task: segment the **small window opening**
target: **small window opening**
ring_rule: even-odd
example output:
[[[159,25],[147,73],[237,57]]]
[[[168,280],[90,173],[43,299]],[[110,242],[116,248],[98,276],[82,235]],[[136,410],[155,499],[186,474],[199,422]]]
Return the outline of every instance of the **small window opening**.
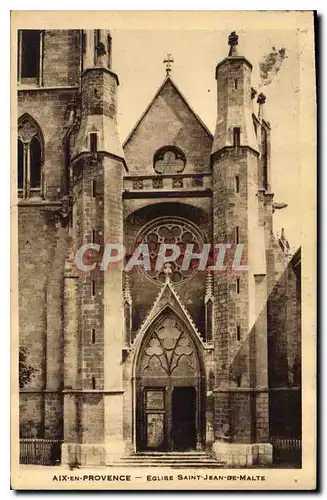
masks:
[[[96,196],[96,181],[94,180],[92,180],[92,197],[95,198]]]
[[[240,185],[240,181],[239,176],[235,176],[235,192],[238,193],[239,193]]]
[[[237,278],[236,281],[236,290],[239,295],[240,292],[240,278]]]
[[[240,243],[239,242],[239,228],[240,227],[236,226],[235,231],[235,236],[236,244]]]
[[[241,339],[241,330],[240,325],[237,325],[237,341],[239,342]]]
[[[95,344],[95,329],[92,329],[91,334],[91,343],[94,344]]]
[[[95,284],[95,280],[92,280],[91,285],[91,292],[92,296],[95,296],[95,288],[96,290]]]
[[[97,139],[97,133],[90,133],[90,149],[91,153],[96,153],[98,148]]]
[[[96,389],[96,381],[95,377],[92,377],[92,389]]]
[[[240,145],[240,127],[234,127],[233,130],[233,143],[234,147],[239,147]]]
[[[95,243],[96,241],[96,233],[94,229],[92,231],[92,243]]]
[[[236,380],[237,386],[240,387],[241,387],[242,380],[242,376],[241,375],[237,375]]]
[[[237,89],[238,87],[238,80],[236,77],[234,80],[234,88]]]

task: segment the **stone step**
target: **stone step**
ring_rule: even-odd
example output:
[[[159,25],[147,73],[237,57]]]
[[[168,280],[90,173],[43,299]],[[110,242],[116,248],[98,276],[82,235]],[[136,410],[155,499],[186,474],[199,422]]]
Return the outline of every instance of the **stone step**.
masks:
[[[208,456],[208,454],[204,451],[191,451],[179,452],[175,451],[169,452],[147,451],[143,451],[145,452],[138,452],[133,454],[127,455],[130,456],[136,456],[134,457],[143,456],[163,456],[167,457],[176,456],[180,457],[189,456],[201,457],[202,456]]]
[[[144,462],[149,462],[162,464],[170,462],[179,463],[177,462],[190,463],[196,463],[203,464],[207,462],[215,462],[216,460],[208,458],[204,458],[201,460],[188,459],[190,460],[182,459],[175,459],[173,458],[169,460],[168,459],[162,460],[158,458],[150,458],[152,457],[135,460],[134,460],[127,457],[125,458],[120,458],[125,462],[133,463],[135,462],[139,463]]]
[[[117,467],[145,467],[149,468],[153,467],[170,468],[178,468],[193,469],[200,468],[204,469],[213,468],[220,468],[225,466],[225,464],[221,462],[216,461],[198,462],[192,462],[174,461],[161,463],[157,462],[150,461],[134,462],[126,462],[122,460],[114,463],[113,465]]]
[[[147,453],[144,453],[140,454],[124,455],[130,458],[143,458],[141,457],[147,458],[149,457],[161,459],[166,460],[164,459],[170,460],[173,458],[179,459],[180,458],[200,459],[208,457],[210,455],[202,454],[204,455],[188,454],[182,455],[178,455],[174,453],[168,454],[157,454],[153,453],[145,454]]]
[[[181,460],[187,462],[185,461],[199,462],[209,460],[215,460],[210,457],[156,457],[152,456],[144,457],[135,457],[125,456],[121,458],[126,461],[143,461],[141,460],[150,461],[157,461],[161,462],[168,461],[177,461]]]
[[[194,451],[192,452],[142,452],[121,457],[114,465],[128,467],[162,467],[185,468],[215,468],[224,466],[224,464],[214,459],[205,452],[198,452]]]

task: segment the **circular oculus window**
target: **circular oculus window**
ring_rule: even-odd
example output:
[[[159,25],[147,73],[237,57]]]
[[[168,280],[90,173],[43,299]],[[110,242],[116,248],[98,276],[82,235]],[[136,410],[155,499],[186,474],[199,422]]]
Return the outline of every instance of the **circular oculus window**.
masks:
[[[179,247],[180,253],[177,259],[173,262],[169,262],[171,271],[170,276],[171,280],[176,284],[184,282],[194,276],[198,269],[199,263],[199,259],[193,259],[186,270],[182,269],[186,249],[188,244],[194,246],[188,248],[193,254],[202,251],[204,240],[200,232],[195,225],[183,219],[176,217],[167,218],[163,217],[154,220],[141,230],[136,240],[135,248],[141,244],[148,244],[150,263],[151,269],[147,270],[142,266],[138,267],[148,278],[157,283],[163,283],[167,277],[163,269],[156,269],[156,265],[161,244],[174,244]],[[173,254],[173,250],[167,249],[165,255],[169,256]]]

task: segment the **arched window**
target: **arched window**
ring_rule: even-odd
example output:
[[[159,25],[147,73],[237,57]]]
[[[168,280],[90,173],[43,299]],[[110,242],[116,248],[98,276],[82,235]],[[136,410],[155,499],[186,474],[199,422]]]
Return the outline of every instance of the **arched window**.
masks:
[[[43,137],[40,128],[34,119],[27,114],[25,114],[19,119],[18,126],[18,155],[17,159],[18,163],[17,168],[19,196],[26,198],[32,196],[42,196],[42,179],[43,154],[44,146]]]

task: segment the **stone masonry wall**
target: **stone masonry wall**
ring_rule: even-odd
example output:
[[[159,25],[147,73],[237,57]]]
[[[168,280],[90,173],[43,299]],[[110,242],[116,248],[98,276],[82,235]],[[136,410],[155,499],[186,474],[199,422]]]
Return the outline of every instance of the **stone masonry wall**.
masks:
[[[51,210],[32,206],[20,206],[19,210],[18,225],[18,244],[19,266],[18,274],[19,290],[19,339],[20,345],[25,346],[28,354],[27,362],[37,370],[23,391],[35,391],[35,394],[25,392],[23,396],[20,417],[22,429],[26,426],[26,422],[32,420],[30,412],[40,411],[32,408],[31,403],[26,401],[30,397],[42,402],[42,410],[39,414],[39,424],[38,435],[45,433],[48,438],[59,434],[61,428],[60,424],[62,409],[62,405],[56,393],[61,387],[61,370],[60,365],[61,353],[61,316],[62,298],[61,291],[63,276],[63,264],[65,257],[65,252],[61,253],[56,261],[58,266],[54,275],[52,271],[54,253],[58,243],[58,239],[64,242],[66,230],[58,233]],[[42,393],[45,388],[54,391],[52,401],[49,408],[43,398]],[[51,304],[53,317],[49,317],[48,299],[50,295],[54,296]],[[45,415],[49,416],[50,421],[44,421]],[[58,356],[59,362],[55,362]]]
[[[62,143],[64,128],[69,116],[69,103],[78,89],[79,77],[79,30],[45,30],[43,41],[43,80],[38,87],[26,89],[18,88],[18,117],[27,113],[37,121],[44,138],[44,201],[35,199],[20,201],[18,209],[18,251],[19,263],[18,270],[19,292],[19,342],[27,348],[28,355],[27,362],[37,370],[31,381],[21,392],[20,405],[20,414],[21,436],[28,437],[62,438],[62,400],[60,392],[62,387],[62,348],[61,321],[63,282],[63,273],[68,229],[58,228],[52,213],[59,208],[51,202],[59,201],[62,195],[62,186],[64,170],[64,154]]]
[[[45,30],[43,46],[43,87],[61,87],[79,84],[80,64],[80,30]]]
[[[284,272],[280,273],[279,278],[275,284],[268,299],[268,346],[270,401],[270,434],[274,436],[301,437],[301,321],[301,301],[300,282],[301,278],[296,275],[293,269],[293,262],[291,261],[284,265]],[[281,260],[280,249],[275,248],[276,260]]]
[[[268,305],[269,327],[268,331],[269,339],[269,383],[270,387],[298,387],[300,383],[300,372],[299,365],[301,356],[300,347],[301,331],[299,330],[298,317],[298,307],[299,297],[297,293],[297,282],[295,274],[292,268],[292,264],[288,263],[275,285],[268,299]]]

